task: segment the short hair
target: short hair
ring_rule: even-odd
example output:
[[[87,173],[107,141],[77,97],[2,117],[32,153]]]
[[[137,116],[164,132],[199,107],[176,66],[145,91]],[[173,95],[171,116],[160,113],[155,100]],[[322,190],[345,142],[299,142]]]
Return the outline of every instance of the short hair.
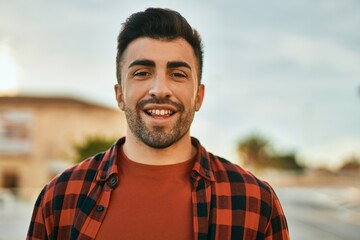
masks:
[[[121,74],[120,63],[122,59],[122,56],[128,45],[134,40],[141,37],[147,37],[155,39],[170,41],[179,38],[185,39],[191,46],[197,59],[198,67],[198,84],[201,83],[203,60],[203,47],[200,35],[195,29],[193,29],[182,15],[174,10],[158,8],[149,8],[144,11],[135,13],[128,17],[123,24],[117,40],[116,72],[117,80],[120,85],[121,81]]]

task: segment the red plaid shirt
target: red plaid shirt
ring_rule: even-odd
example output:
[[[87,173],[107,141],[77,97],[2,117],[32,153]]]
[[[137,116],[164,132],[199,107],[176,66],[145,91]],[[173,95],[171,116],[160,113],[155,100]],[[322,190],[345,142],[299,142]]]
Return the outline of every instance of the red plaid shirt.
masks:
[[[278,199],[269,184],[260,180],[250,173],[224,159],[215,156],[205,150],[194,137],[192,141],[200,154],[194,166],[190,179],[194,186],[192,192],[194,236],[195,240],[216,239],[220,240],[229,239],[290,239],[284,214]],[[96,155],[65,171],[53,179],[41,192],[35,204],[33,214],[28,233],[27,239],[95,239],[108,209],[112,190],[116,188],[118,180],[118,171],[116,160],[118,147],[125,142],[125,137],[118,141],[107,151]]]

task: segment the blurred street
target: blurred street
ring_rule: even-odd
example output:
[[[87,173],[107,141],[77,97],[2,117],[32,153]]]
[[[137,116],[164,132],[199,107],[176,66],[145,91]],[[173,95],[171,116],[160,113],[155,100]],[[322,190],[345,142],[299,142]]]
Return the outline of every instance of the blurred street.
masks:
[[[292,240],[316,240],[320,239],[333,240],[355,240],[359,239],[360,233],[360,189],[353,187],[308,187],[304,188],[294,187],[284,188],[276,188],[277,194],[281,201],[288,221],[291,237]],[[26,233],[31,215],[33,203],[15,202],[10,199],[0,201],[0,240],[16,240],[25,239]]]
[[[8,195],[0,196],[0,240],[22,240],[26,238],[27,229],[29,225],[32,212],[33,204],[34,203],[16,201]]]
[[[286,215],[292,240],[301,240],[305,239],[310,240],[324,239],[329,240],[358,240],[360,235],[360,189],[352,187],[333,187],[329,188],[320,187],[316,188],[282,188],[276,189],[277,194],[281,202]]]

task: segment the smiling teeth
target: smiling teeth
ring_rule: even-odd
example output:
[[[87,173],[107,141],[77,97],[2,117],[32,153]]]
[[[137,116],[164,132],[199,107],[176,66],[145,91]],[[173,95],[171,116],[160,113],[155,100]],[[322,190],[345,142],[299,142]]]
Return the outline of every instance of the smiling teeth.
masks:
[[[173,112],[170,110],[160,109],[162,110],[158,109],[150,109],[152,110],[148,110],[147,113],[154,115],[158,115],[162,116],[167,115],[171,115]]]

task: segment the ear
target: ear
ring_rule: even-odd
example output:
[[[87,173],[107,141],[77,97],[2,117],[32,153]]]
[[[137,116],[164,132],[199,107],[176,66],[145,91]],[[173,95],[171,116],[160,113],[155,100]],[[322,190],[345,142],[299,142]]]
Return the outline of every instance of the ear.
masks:
[[[115,92],[115,95],[116,99],[119,109],[124,110],[124,106],[123,95],[122,89],[120,84],[115,84],[114,88]]]
[[[205,90],[205,86],[202,84],[200,84],[198,88],[197,95],[196,94],[195,110],[198,111],[199,111],[202,105],[203,100],[204,98]]]

